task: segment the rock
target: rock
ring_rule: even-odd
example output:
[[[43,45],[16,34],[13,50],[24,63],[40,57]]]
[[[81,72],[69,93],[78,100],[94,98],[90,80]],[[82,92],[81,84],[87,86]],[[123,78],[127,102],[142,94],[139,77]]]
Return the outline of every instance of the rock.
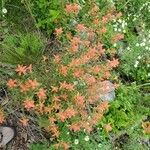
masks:
[[[0,147],[2,147],[6,146],[6,144],[10,142],[14,137],[15,135],[15,130],[11,127],[6,127],[8,126],[4,127],[6,126],[0,126]]]
[[[97,97],[101,100],[106,101],[113,101],[115,98],[115,88],[113,84],[114,83],[112,83],[108,80],[104,80],[106,81],[100,81],[91,86],[89,90],[89,93],[91,97]]]

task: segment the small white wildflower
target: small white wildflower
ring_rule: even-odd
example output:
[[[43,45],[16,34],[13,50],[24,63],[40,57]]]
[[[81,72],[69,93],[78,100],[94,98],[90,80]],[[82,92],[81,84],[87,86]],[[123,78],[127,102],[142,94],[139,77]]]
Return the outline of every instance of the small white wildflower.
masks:
[[[138,65],[136,64],[134,66],[136,69]]]
[[[136,43],[136,46],[139,47],[141,45],[138,43]]]
[[[119,27],[118,31],[121,32],[122,31]]]
[[[125,23],[122,23],[122,28],[126,27],[125,26]]]
[[[115,42],[113,46],[116,47],[117,45]]]
[[[147,50],[150,48],[147,46],[144,48]]]
[[[150,77],[150,73],[148,73],[149,78]]]
[[[114,28],[114,31],[117,31],[117,28]]]
[[[85,136],[84,140],[87,141],[89,141],[89,136]]]
[[[134,67],[137,68],[137,67],[139,63],[140,62],[136,61]]]
[[[88,116],[88,119],[91,119],[91,116]]]
[[[147,67],[150,67],[149,63],[148,65],[147,63]]]
[[[79,140],[77,139],[75,139],[74,142],[74,144],[77,144],[75,145],[79,144]]]
[[[99,142],[98,147],[101,147],[103,145],[100,143]]]
[[[117,21],[120,23],[123,21],[120,19]]]
[[[5,8],[3,8],[2,11],[5,15],[7,13],[7,9]]]
[[[130,50],[130,47],[127,47],[127,50]]]
[[[144,42],[139,45],[141,46],[145,46],[146,44]]]
[[[143,42],[146,42],[146,39],[143,39]]]
[[[126,30],[123,30],[123,33],[126,33]]]
[[[74,81],[74,85],[77,85],[78,83],[78,81]]]
[[[67,136],[68,135],[71,133],[67,132]]]
[[[138,59],[141,59],[141,56],[138,56]]]

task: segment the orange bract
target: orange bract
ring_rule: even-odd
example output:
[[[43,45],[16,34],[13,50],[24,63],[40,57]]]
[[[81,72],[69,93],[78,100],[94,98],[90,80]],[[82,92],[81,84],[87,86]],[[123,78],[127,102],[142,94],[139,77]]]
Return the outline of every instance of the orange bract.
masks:
[[[79,93],[75,96],[75,100],[74,98],[76,105],[77,103],[77,106],[81,107],[85,107],[85,97],[81,95]]]
[[[5,118],[4,113],[2,109],[0,109],[0,124],[4,122],[5,120]]]
[[[28,124],[29,119],[25,117],[23,117],[19,120],[20,122],[23,126],[27,126]]]
[[[38,98],[41,100],[45,100],[47,98],[46,94],[46,90],[45,90],[42,88],[40,88],[37,94]]]
[[[81,130],[81,125],[78,121],[77,123],[72,123],[69,128],[71,130],[75,132],[77,132]]]
[[[77,30],[81,32],[82,31],[83,32],[86,28],[84,24],[78,24],[76,27]]]
[[[54,92],[58,92],[58,87],[52,86],[51,85],[52,90],[50,91]]]
[[[74,85],[70,83],[68,83],[65,81],[61,83],[60,84],[60,89],[65,89],[69,91],[73,91],[74,89]]]
[[[27,67],[22,65],[18,65],[16,69],[15,70],[19,75],[20,76],[25,74],[27,70]]]
[[[30,90],[29,87],[29,85],[25,83],[26,84],[21,84],[20,87],[20,91],[22,92],[26,92]]]
[[[10,88],[15,88],[17,85],[17,80],[9,79],[7,83],[7,86]]]
[[[56,54],[58,55],[54,55],[54,61],[55,63],[59,63],[61,59],[60,55]]]
[[[28,111],[33,108],[35,107],[34,102],[33,100],[27,99],[26,99],[23,104],[23,105]]]
[[[119,63],[118,59],[113,58],[113,60],[112,61],[108,60],[108,67],[113,68],[117,67],[119,64]]]
[[[81,8],[80,7],[78,4],[74,3],[70,4],[67,4],[65,10],[67,13],[73,13],[77,14]]]
[[[60,36],[63,32],[62,28],[56,28],[55,30],[55,34],[58,36]]]
[[[37,83],[36,79],[32,80],[28,80],[26,83],[28,86],[29,87],[33,90],[38,86],[38,81]]]
[[[67,72],[68,72],[67,66],[61,65],[59,70],[60,72],[63,76],[67,76]]]

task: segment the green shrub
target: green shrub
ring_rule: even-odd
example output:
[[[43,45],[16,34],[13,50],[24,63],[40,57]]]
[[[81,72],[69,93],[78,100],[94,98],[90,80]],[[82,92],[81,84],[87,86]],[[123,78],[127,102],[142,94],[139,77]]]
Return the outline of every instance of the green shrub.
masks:
[[[124,49],[122,54],[121,57],[122,63],[120,66],[120,72],[122,72],[128,76],[130,78],[138,82],[148,82],[148,81],[150,78],[150,71],[149,73],[150,67],[150,63],[149,59],[150,55],[150,38],[148,32],[146,34],[146,32],[140,35],[140,36],[133,39],[131,40],[130,38],[129,46],[125,49]]]
[[[1,61],[6,63],[15,64],[23,64],[21,63],[27,64],[34,63],[36,62],[38,57],[41,56],[42,53],[44,49],[44,44],[42,40],[43,39],[38,36],[40,35],[32,34],[24,34],[26,35],[21,34],[19,35],[8,35],[4,40],[2,44],[2,51],[0,51],[1,57],[2,57]]]

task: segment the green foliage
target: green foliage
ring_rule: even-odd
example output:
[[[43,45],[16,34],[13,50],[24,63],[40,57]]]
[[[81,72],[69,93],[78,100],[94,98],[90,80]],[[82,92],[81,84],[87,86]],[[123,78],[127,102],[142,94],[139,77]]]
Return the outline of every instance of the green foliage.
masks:
[[[2,51],[0,53],[2,58],[1,61],[6,63],[15,64],[23,64],[21,63],[27,64],[34,63],[36,62],[38,57],[41,56],[42,53],[44,49],[44,44],[42,40],[39,36],[40,35],[32,34],[24,34],[26,35],[21,34],[16,36],[14,35],[10,35],[5,38],[2,44]]]
[[[37,23],[36,25],[44,31],[49,34],[53,31],[55,27],[59,22],[62,18],[62,1],[58,0],[46,1],[48,0],[31,0],[33,1],[28,0],[30,1],[25,1],[26,6],[31,10],[32,14],[35,18]]]
[[[143,97],[139,91],[139,90],[134,84],[131,86],[122,86],[118,89],[117,94],[117,96],[114,102],[111,103],[109,110],[105,115],[102,122],[101,123],[103,126],[103,123],[110,123],[113,127],[113,132],[117,132],[122,130],[131,128],[134,125],[143,117],[148,115],[148,105],[147,97]],[[144,104],[147,103],[147,106]]]
[[[32,145],[31,143],[30,150],[55,150],[52,148],[50,148],[50,145],[49,147],[47,143],[33,143]]]

